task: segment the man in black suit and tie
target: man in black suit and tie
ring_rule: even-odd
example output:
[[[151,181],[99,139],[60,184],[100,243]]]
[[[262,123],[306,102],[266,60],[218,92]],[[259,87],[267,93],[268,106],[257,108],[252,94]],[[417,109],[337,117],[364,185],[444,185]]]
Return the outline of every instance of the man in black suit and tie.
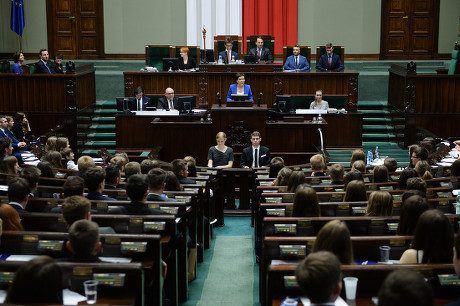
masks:
[[[226,37],[225,42],[225,44],[226,50],[219,53],[219,55],[222,59],[224,64],[229,64],[232,60],[238,60],[238,53],[233,51],[232,50],[233,45],[233,41],[230,37]]]
[[[262,139],[260,136],[260,132],[254,131],[251,135],[251,141],[252,145],[244,149],[242,153],[240,166],[243,168],[266,167],[269,167],[271,158],[270,154],[270,150],[266,147],[259,145]]]
[[[35,65],[35,73],[46,74],[52,74],[54,73],[54,69],[50,66],[48,62],[49,58],[49,54],[47,50],[48,49],[41,49],[39,55],[40,53],[40,59]]]
[[[343,71],[344,67],[342,63],[339,55],[333,53],[333,48],[334,50],[332,43],[327,43],[325,47],[326,47],[326,54],[323,54],[320,58],[315,68],[319,71]]]
[[[166,88],[165,93],[165,97],[162,97],[158,99],[157,105],[157,109],[162,109],[167,110],[176,109],[180,110],[183,109],[183,106],[174,95],[174,90],[171,88]]]
[[[21,154],[22,150],[26,145],[26,143],[24,142],[19,142],[11,133],[8,129],[8,123],[6,117],[2,115],[1,117],[0,115],[0,139],[8,137],[12,140],[13,154],[18,160],[18,164],[22,164],[23,162]]]
[[[146,107],[152,107],[151,102],[149,97],[144,96],[144,91],[143,87],[139,86],[135,89],[134,94],[136,98],[136,108],[138,111],[142,111],[146,110]]]
[[[270,49],[263,47],[264,42],[262,38],[258,37],[256,41],[256,46],[258,47],[250,49],[248,54],[251,55],[255,56],[258,62],[264,61],[267,63],[273,63],[273,56],[271,53]]]

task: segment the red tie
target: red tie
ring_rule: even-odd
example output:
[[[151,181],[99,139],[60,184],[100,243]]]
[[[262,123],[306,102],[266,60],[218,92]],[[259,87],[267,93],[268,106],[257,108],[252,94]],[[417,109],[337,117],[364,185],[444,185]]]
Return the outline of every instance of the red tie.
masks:
[[[227,52],[228,58],[228,63],[232,62],[231,61],[231,52],[229,51]]]
[[[259,47],[258,52],[258,59],[260,62],[261,54],[261,50]]]
[[[329,56],[329,65],[331,68],[331,63],[332,61],[331,56]]]

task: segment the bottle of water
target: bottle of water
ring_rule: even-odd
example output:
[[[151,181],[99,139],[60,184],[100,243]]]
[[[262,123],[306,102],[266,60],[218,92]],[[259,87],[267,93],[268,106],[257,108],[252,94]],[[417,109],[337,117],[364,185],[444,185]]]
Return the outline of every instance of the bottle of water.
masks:
[[[218,64],[223,64],[222,56],[219,55]]]
[[[367,160],[366,164],[367,166],[371,166],[373,161],[373,155],[372,150],[369,150],[367,154]]]
[[[456,214],[460,214],[460,195],[459,193],[456,200],[455,211]]]
[[[376,160],[380,159],[380,154],[378,150],[378,146],[376,146],[375,151],[375,159],[378,159]]]
[[[236,61],[235,62],[235,57],[233,54],[231,58],[231,62],[233,65]]]
[[[322,116],[320,112],[318,115],[317,121],[318,120],[319,123],[322,123]]]

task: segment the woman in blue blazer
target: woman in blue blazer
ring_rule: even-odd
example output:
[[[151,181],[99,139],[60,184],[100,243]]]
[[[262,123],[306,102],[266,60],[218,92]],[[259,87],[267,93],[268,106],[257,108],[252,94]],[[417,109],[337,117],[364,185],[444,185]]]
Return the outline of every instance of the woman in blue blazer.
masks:
[[[230,96],[233,94],[247,94],[248,96],[245,100],[249,101],[253,101],[253,97],[251,89],[249,85],[245,85],[245,77],[243,73],[237,73],[236,76],[236,84],[231,84],[228,92],[227,99],[229,101],[233,101],[232,97]]]

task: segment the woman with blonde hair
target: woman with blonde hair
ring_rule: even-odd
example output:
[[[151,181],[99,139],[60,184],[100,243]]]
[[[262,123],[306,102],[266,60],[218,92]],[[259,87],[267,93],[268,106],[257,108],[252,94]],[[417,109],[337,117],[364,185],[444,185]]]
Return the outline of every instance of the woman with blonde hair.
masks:
[[[361,161],[366,162],[366,154],[361,150],[354,150],[351,157],[350,162],[350,167],[352,167],[355,161],[359,160],[363,160]]]
[[[330,107],[329,106],[328,102],[322,99],[323,95],[323,94],[322,90],[318,89],[315,93],[315,98],[313,102],[311,102],[310,107],[310,109],[326,110]]]
[[[233,149],[225,145],[227,138],[225,132],[219,132],[216,136],[216,140],[217,144],[216,146],[212,146],[209,148],[208,155],[207,160],[208,158],[208,167],[225,168],[232,168],[234,160]]]
[[[418,176],[422,178],[423,180],[432,179],[432,176],[430,171],[430,167],[429,163],[425,160],[422,160],[418,162],[417,163],[415,166],[415,171],[417,172]]]
[[[346,202],[367,201],[367,198],[366,187],[363,181],[355,180],[352,181],[348,183],[345,191],[345,195],[343,201]]]
[[[367,216],[392,216],[393,199],[390,193],[386,191],[375,191],[370,194],[367,206]]]
[[[45,152],[54,151],[56,151],[56,146],[57,138],[56,136],[52,136],[47,139],[45,147]]]
[[[64,148],[68,148],[70,147],[68,138],[66,137],[58,137],[56,140],[56,150],[57,152],[61,152]]]
[[[335,254],[338,258],[342,264],[352,264],[354,260],[352,244],[349,230],[345,222],[338,220],[332,220],[325,224],[318,233],[312,249],[313,252],[323,251],[329,251]]]
[[[321,216],[318,198],[315,190],[306,184],[302,184],[304,185],[299,185],[295,193],[293,206],[292,217],[319,217]]]
[[[21,223],[20,217],[18,213],[13,207],[8,204],[1,204],[0,207],[0,218],[3,222],[3,230],[6,231],[23,231],[24,229]]]

